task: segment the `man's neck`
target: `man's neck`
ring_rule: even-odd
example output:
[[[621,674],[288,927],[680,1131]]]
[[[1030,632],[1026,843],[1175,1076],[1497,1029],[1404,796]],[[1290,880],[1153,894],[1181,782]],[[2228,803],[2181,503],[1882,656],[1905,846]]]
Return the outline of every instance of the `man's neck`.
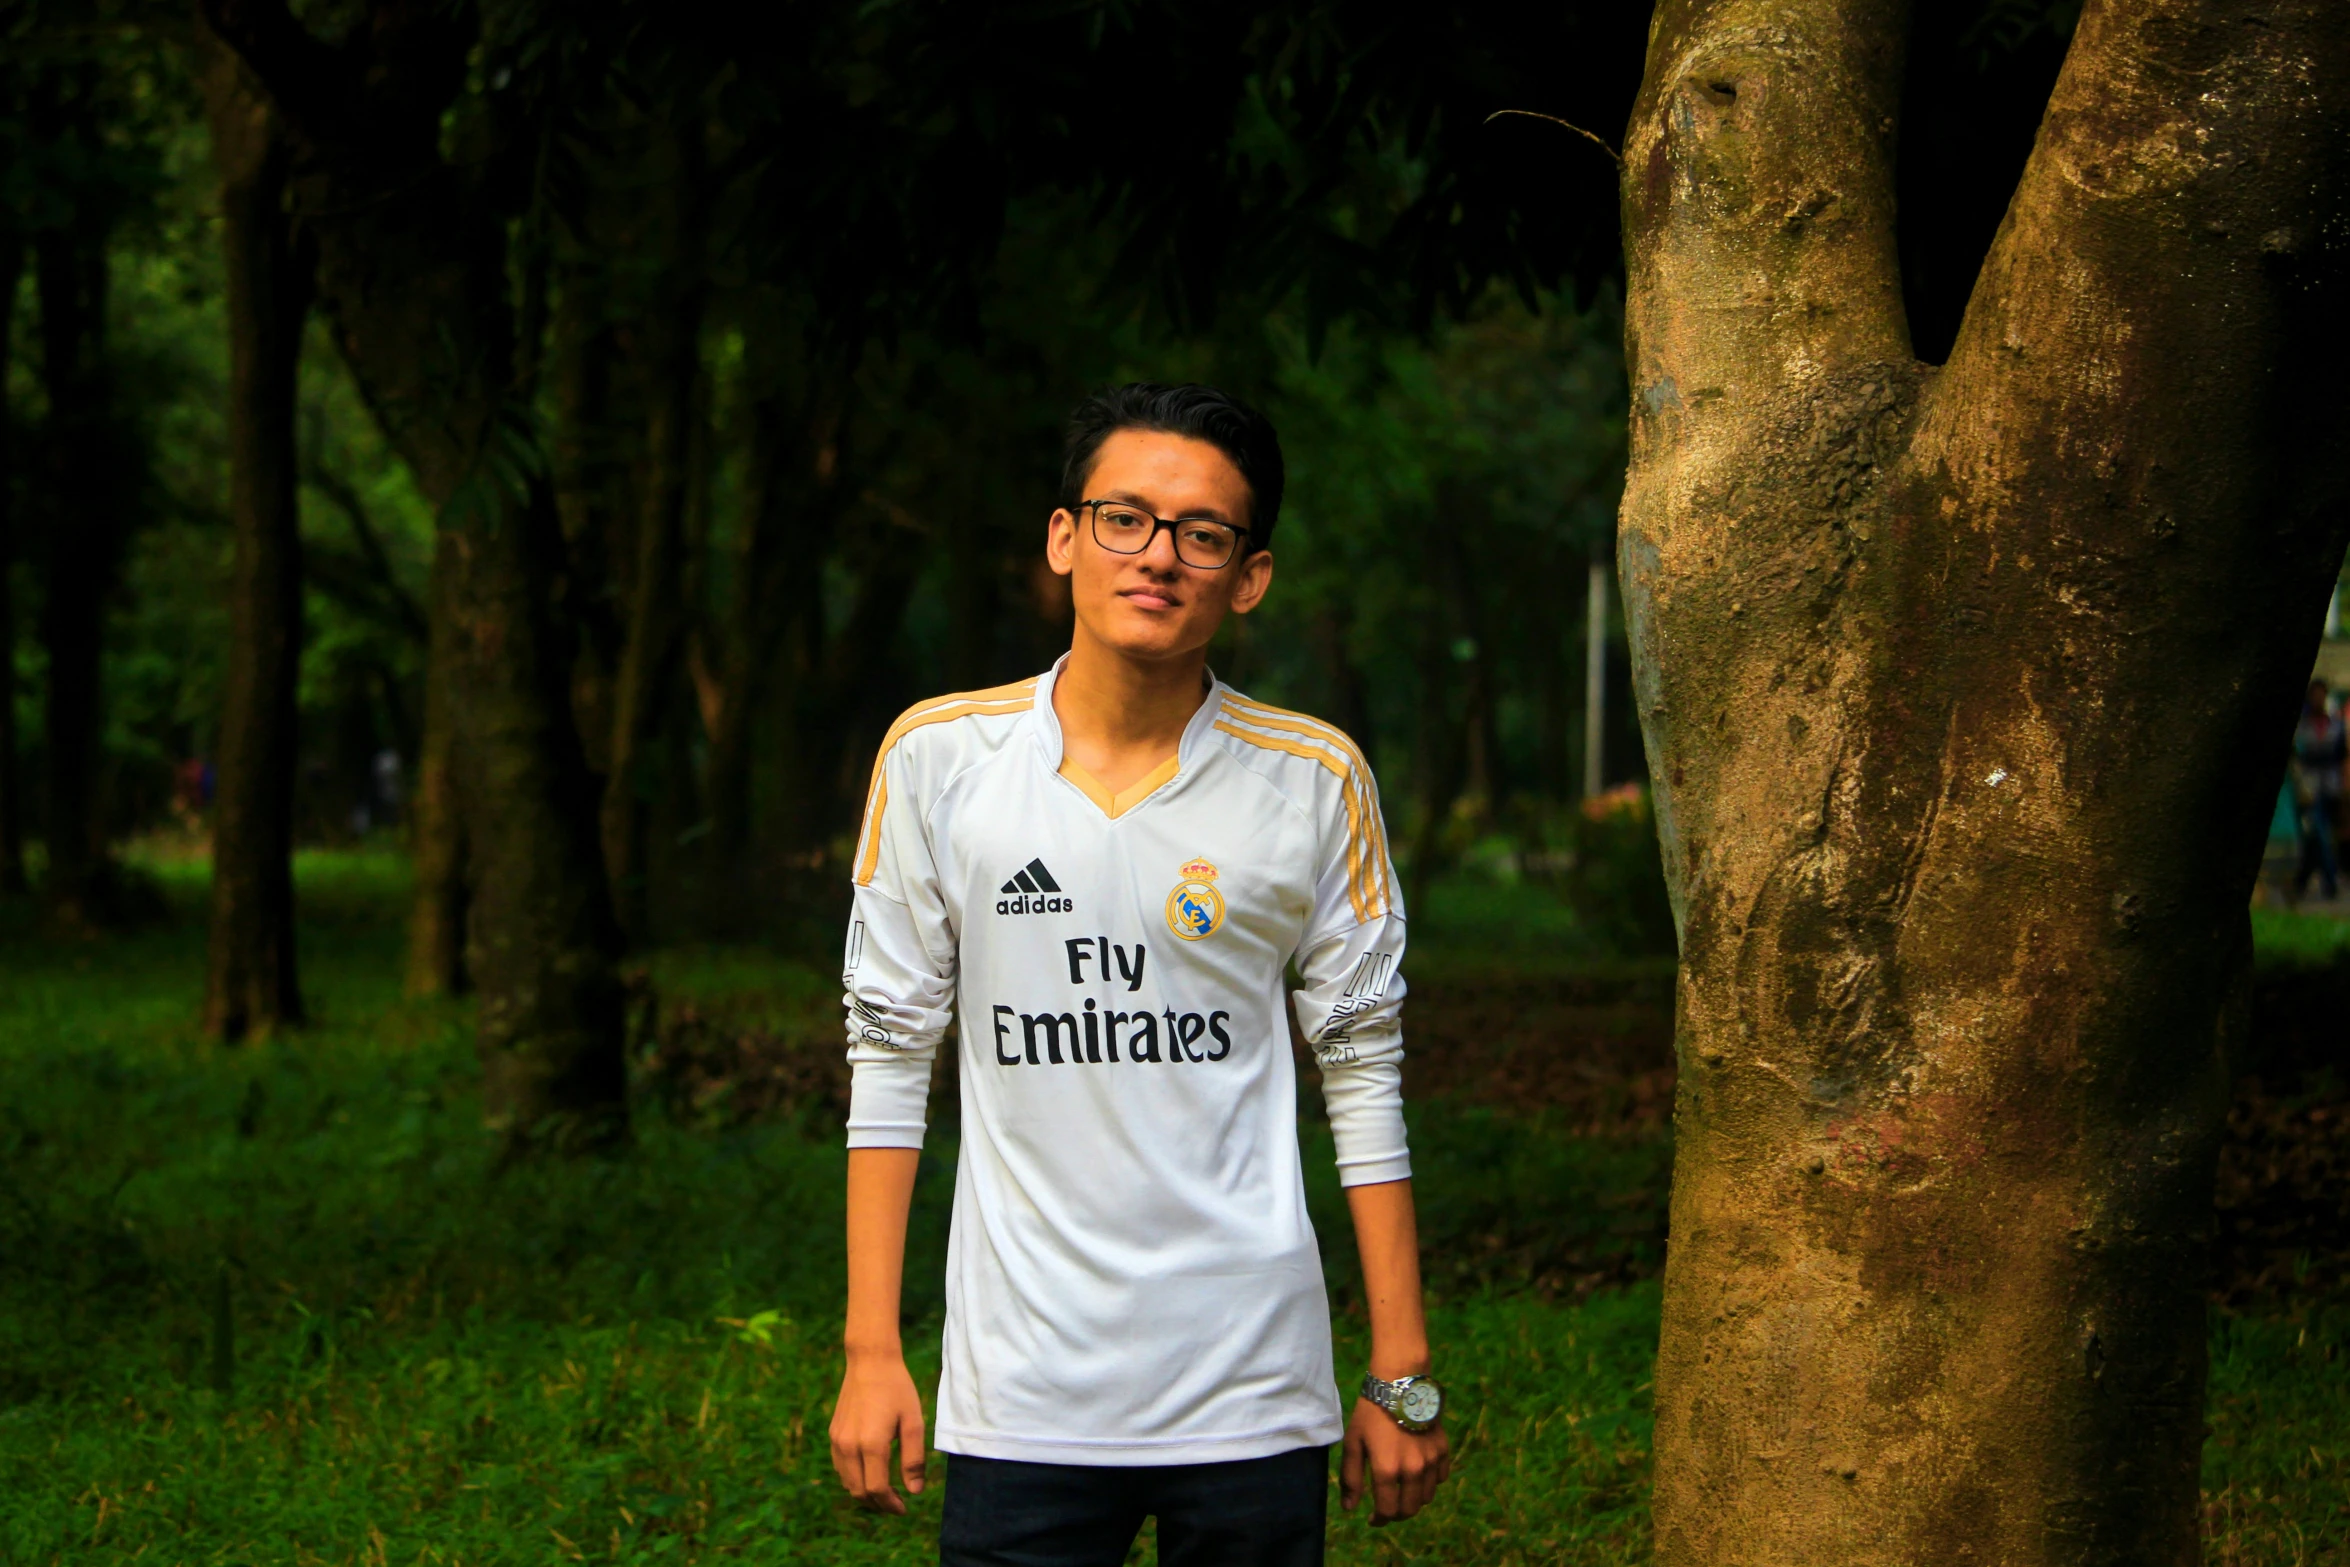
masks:
[[[1184,731],[1206,696],[1205,649],[1177,659],[1143,661],[1129,658],[1089,636],[1081,625],[1074,636],[1070,656],[1052,687],[1053,706],[1062,730],[1065,756],[1113,792],[1146,775],[1177,752]]]

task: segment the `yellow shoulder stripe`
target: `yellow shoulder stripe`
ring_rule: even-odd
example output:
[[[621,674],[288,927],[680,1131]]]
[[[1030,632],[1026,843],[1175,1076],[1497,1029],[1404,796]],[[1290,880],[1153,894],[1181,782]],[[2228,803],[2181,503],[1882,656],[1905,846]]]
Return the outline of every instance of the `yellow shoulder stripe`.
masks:
[[[1351,765],[1351,776],[1345,775],[1350,792],[1360,797],[1349,801],[1350,818],[1358,809],[1368,831],[1367,876],[1371,903],[1382,908],[1392,905],[1389,856],[1382,815],[1376,800],[1369,765],[1352,739],[1340,728],[1310,716],[1274,707],[1228,692],[1224,700],[1225,710],[1244,723],[1260,728],[1297,734],[1337,749]]]
[[[880,825],[887,798],[884,764],[891,751],[906,736],[917,729],[970,716],[1000,716],[1019,712],[1033,706],[1036,676],[1022,681],[984,690],[949,695],[914,705],[899,717],[886,734],[876,752],[854,875],[856,885],[868,885],[877,869]]]
[[[1275,707],[1228,692],[1224,699],[1224,706],[1244,721],[1263,727],[1311,736],[1340,749],[1357,765],[1364,765],[1364,759],[1350,736],[1334,725],[1309,715]]]
[[[1255,732],[1218,717],[1213,727],[1260,748],[1282,752],[1318,763],[1339,778],[1348,820],[1348,871],[1350,903],[1359,921],[1367,921],[1386,910],[1382,872],[1372,867],[1371,840],[1366,826],[1363,796],[1357,775],[1359,771],[1348,757],[1280,735]]]

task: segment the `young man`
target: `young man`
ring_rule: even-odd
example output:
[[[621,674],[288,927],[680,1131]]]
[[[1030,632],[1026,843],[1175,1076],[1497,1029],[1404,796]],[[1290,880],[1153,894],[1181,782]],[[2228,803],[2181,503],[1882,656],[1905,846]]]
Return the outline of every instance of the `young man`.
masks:
[[[845,978],[853,1088],[849,1127],[847,1368],[830,1431],[836,1468],[867,1506],[903,1513],[889,1470],[893,1438],[908,1491],[924,1487],[925,1422],[898,1336],[903,1246],[934,1052],[952,1015],[960,1018],[962,1122],[936,1435],[953,1462],[940,1548],[948,1566],[1111,1567],[1151,1516],[1167,1567],[1321,1562],[1329,1445],[1344,1435],[1343,1504],[1370,1490],[1374,1525],[1412,1516],[1449,1470],[1424,1325],[1399,1079],[1404,924],[1373,779],[1358,750],[1334,727],[1247,699],[1208,674],[1205,650],[1226,614],[1251,611],[1269,590],[1284,468],[1274,431],[1256,412],[1210,388],[1135,384],[1087,400],[1072,415],[1061,499],[1045,540],[1051,569],[1069,579],[1076,621],[1071,651],[1042,677],[910,708],[882,742],[856,856]],[[1363,1264],[1373,1343],[1362,1393],[1341,1427],[1324,1286],[1302,1189],[1285,968],[1302,973],[1296,1017],[1317,1058]]]

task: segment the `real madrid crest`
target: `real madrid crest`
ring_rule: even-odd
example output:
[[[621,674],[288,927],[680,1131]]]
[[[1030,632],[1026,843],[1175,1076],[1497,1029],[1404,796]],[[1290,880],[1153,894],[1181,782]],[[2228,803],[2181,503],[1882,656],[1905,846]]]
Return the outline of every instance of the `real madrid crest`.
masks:
[[[1167,897],[1166,920],[1171,931],[1180,938],[1192,941],[1205,939],[1222,926],[1226,910],[1224,898],[1214,884],[1219,870],[1203,858],[1196,858],[1179,868],[1181,879]]]

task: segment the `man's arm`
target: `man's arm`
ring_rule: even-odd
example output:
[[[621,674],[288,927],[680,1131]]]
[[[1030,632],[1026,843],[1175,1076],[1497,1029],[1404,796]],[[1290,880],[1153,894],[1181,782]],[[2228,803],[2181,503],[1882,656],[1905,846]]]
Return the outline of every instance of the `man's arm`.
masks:
[[[1420,1277],[1411,1182],[1407,1179],[1346,1188],[1356,1234],[1371,1329],[1370,1373],[1386,1381],[1427,1373],[1431,1370]],[[1424,1433],[1405,1432],[1386,1411],[1358,1396],[1348,1421],[1341,1468],[1342,1507],[1352,1510],[1369,1482],[1374,1528],[1418,1513],[1449,1472],[1449,1445],[1441,1425]]]
[[[876,767],[860,841],[843,971],[851,1087],[847,1132],[847,1302],[844,1333],[845,1371],[829,1432],[836,1469],[850,1493],[871,1509],[903,1515],[907,1505],[890,1484],[891,1442],[900,1446],[901,1472],[909,1493],[923,1490],[927,1449],[921,1402],[903,1358],[899,1319],[907,1221],[925,1129],[929,1082],[936,1053],[951,1016],[956,950],[920,814],[913,806],[921,794],[902,753],[885,745]]]
[[[849,1150],[847,1186],[847,1306],[844,1339],[847,1366],[829,1431],[835,1469],[849,1491],[863,1506],[902,1515],[907,1505],[890,1483],[890,1452],[893,1440],[899,1445],[902,1478],[909,1493],[920,1493],[926,1481],[926,1434],[920,1398],[903,1356],[899,1312],[908,1217],[920,1153],[912,1148],[866,1147]]]

